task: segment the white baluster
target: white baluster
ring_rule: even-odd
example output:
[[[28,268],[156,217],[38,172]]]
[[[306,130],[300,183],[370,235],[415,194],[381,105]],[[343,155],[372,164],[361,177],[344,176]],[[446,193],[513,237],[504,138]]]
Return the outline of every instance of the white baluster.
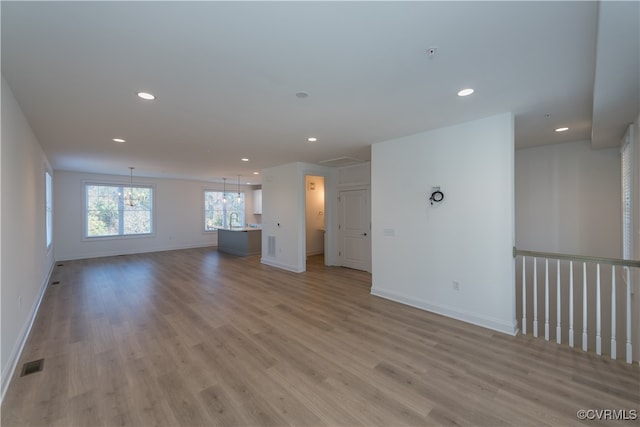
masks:
[[[612,269],[611,280],[612,284],[611,291],[611,358],[615,360],[617,357],[616,329],[616,284],[615,265],[612,265]]]
[[[631,330],[631,285],[630,268],[626,267],[627,276],[626,299],[626,332],[627,336],[626,349],[626,362],[630,364],[632,363],[632,353]]]
[[[533,282],[534,286],[533,299],[533,333],[534,337],[538,337],[538,319],[537,315],[538,311],[537,306],[537,259],[538,258],[534,257],[533,262]]]
[[[549,284],[548,263],[548,259],[545,259],[545,340],[549,341]]]
[[[557,286],[557,319],[556,336],[556,340],[557,344],[561,344],[561,339],[562,335],[561,328],[561,290],[560,267],[560,261],[558,258],[557,263],[557,282],[556,280]]]
[[[600,265],[598,262],[596,265],[596,329],[596,354],[600,356],[602,354],[601,331],[601,293],[600,270]]]
[[[587,338],[587,275],[586,262],[583,262],[583,324],[582,343],[582,347],[583,351],[587,351],[588,347]]]
[[[526,302],[527,301],[526,296],[526,267],[525,269],[526,262],[526,258],[524,255],[522,258],[522,331],[523,335],[527,334]]]
[[[574,262],[570,261],[569,266],[569,278],[570,286],[569,293],[570,291],[569,298],[569,346],[573,348],[574,346],[574,292],[573,267],[573,263]]]

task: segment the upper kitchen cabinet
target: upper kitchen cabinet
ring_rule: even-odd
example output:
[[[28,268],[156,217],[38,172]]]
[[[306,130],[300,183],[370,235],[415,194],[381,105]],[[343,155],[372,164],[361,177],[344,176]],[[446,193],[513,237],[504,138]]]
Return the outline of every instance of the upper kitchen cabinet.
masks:
[[[256,189],[258,190],[253,190],[253,208],[254,214],[262,214],[262,189]]]

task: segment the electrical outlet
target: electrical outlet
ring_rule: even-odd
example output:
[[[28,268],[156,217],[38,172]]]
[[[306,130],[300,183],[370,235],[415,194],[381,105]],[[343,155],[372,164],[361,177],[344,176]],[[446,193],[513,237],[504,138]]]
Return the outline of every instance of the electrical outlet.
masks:
[[[459,291],[460,289],[460,282],[458,281],[453,281],[452,284],[452,286],[455,291]]]

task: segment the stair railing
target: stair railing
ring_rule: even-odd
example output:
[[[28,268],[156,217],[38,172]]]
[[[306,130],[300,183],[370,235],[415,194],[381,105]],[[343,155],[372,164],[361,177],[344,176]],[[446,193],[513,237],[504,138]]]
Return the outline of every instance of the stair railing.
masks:
[[[601,276],[601,265],[610,266],[611,271],[610,280],[605,282],[610,291],[610,334],[609,353],[612,360],[617,358],[618,323],[624,324],[626,335],[625,353],[627,363],[632,363],[633,358],[632,297],[633,292],[632,269],[640,269],[640,261],[520,250],[513,247],[513,258],[521,257],[521,263],[516,264],[519,269],[521,264],[521,318],[520,329],[525,336],[528,331],[528,326],[531,321],[533,337],[539,337],[539,293],[543,293],[544,301],[544,338],[549,342],[552,325],[550,318],[550,296],[549,261],[556,261],[555,298],[555,336],[557,344],[561,344],[563,335],[567,335],[569,347],[574,347],[576,331],[574,315],[576,311],[582,311],[582,327],[581,343],[583,351],[588,351],[589,344],[588,325],[592,319],[589,314],[589,294],[593,292],[593,277],[589,278],[587,266],[595,266],[595,351],[597,355],[602,356],[603,346],[602,291],[604,282]],[[574,263],[582,263],[582,287],[581,291],[582,301],[574,301],[574,297],[581,289],[574,289]],[[538,289],[538,261],[544,262],[544,291]],[[568,328],[563,323],[563,299],[567,299],[565,294],[568,293]],[[533,260],[528,267],[532,268],[532,289],[528,288],[527,259]],[[619,291],[618,283],[619,275],[622,279],[624,288],[623,293]],[[625,308],[618,310],[618,299],[623,299]],[[625,315],[624,321],[618,317],[621,310]],[[532,319],[528,319],[528,306],[531,310]],[[565,261],[565,268],[562,268],[561,261]],[[564,283],[560,274],[566,277]],[[532,301],[526,299],[530,294]]]

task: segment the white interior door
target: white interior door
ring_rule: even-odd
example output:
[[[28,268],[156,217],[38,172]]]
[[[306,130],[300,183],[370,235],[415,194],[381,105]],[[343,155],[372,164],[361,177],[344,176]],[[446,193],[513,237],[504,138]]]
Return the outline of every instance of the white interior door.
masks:
[[[370,269],[371,250],[370,237],[370,208],[368,190],[363,189],[359,190],[341,191],[339,197],[340,220],[339,225],[340,246],[339,255],[343,266],[355,269],[369,271]]]

